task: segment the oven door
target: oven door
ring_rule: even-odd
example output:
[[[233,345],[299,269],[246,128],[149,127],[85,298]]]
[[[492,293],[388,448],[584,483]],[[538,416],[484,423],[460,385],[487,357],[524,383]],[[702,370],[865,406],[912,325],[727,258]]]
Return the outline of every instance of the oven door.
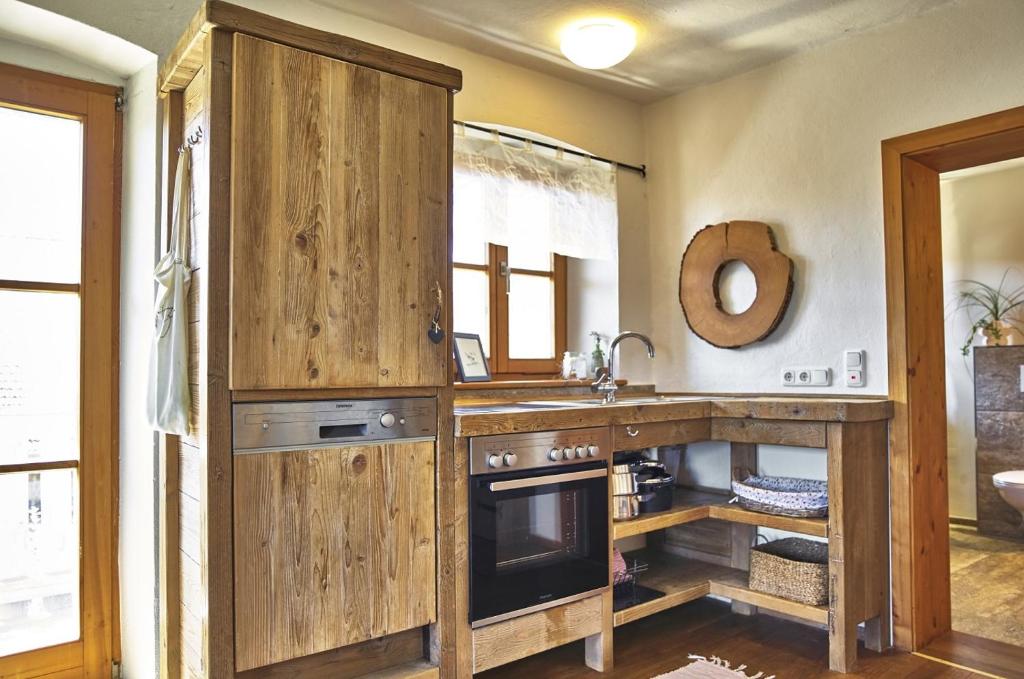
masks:
[[[514,472],[471,477],[470,525],[471,598],[470,619],[475,628],[526,610],[545,608],[609,586],[607,465],[604,461],[560,467],[556,470]]]

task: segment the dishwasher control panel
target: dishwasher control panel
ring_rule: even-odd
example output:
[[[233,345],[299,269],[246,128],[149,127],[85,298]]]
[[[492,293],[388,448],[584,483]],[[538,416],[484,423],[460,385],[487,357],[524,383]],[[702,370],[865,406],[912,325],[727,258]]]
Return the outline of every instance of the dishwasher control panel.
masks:
[[[414,398],[241,403],[233,405],[233,448],[236,453],[241,453],[380,443],[411,439],[420,440],[435,439],[437,431],[436,398]]]

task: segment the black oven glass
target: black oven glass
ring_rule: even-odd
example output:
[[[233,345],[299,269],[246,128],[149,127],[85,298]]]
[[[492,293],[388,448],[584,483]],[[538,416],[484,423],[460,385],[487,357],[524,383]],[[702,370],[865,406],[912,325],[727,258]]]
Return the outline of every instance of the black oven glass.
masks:
[[[472,477],[470,511],[471,621],[478,621],[608,586],[608,489],[606,476],[566,480],[572,473],[607,468],[604,462],[559,467],[555,470],[515,472]],[[526,479],[531,485],[509,489],[490,489],[493,483]]]

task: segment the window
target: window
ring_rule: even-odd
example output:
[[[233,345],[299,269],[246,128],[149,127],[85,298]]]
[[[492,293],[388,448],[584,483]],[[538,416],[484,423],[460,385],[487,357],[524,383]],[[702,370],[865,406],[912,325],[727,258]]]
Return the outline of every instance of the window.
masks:
[[[487,127],[477,123],[456,123],[453,150],[453,293],[454,331],[479,334],[488,353],[491,373],[499,376],[558,375],[567,345],[567,257],[614,262],[617,257],[617,207],[615,167],[610,164],[587,157],[568,157],[561,142],[520,129]]]
[[[118,151],[114,89],[0,64],[0,215],[0,545],[0,676],[97,676],[110,670],[114,628],[114,466],[116,459],[117,246],[115,161]]]
[[[559,372],[562,354],[566,348],[566,257],[519,246],[503,246],[492,244],[470,234],[459,234],[454,241],[454,330],[480,334],[484,346],[489,349],[488,357],[492,373],[498,375],[551,375]]]

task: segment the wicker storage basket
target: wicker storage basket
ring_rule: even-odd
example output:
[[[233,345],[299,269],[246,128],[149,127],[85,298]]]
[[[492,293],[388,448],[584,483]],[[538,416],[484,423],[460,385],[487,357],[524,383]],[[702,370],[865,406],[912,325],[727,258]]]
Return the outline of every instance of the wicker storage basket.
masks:
[[[743,481],[732,481],[732,489],[740,506],[748,510],[777,515],[797,517],[825,517],[828,511],[828,497],[827,482],[815,480],[764,476],[749,476]]]
[[[750,589],[815,606],[825,605],[828,601],[828,544],[800,538],[785,538],[752,548],[750,558],[749,585]]]

